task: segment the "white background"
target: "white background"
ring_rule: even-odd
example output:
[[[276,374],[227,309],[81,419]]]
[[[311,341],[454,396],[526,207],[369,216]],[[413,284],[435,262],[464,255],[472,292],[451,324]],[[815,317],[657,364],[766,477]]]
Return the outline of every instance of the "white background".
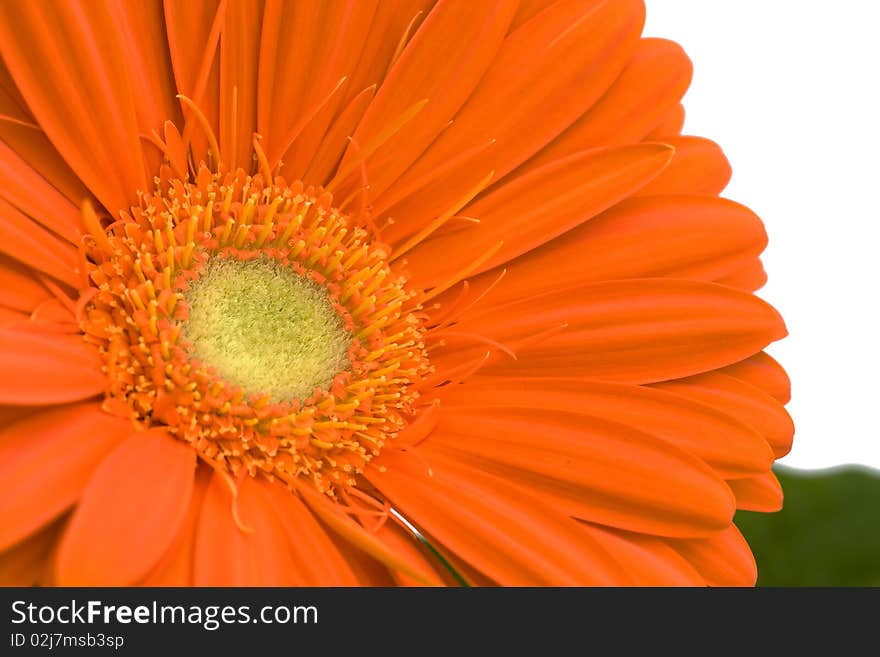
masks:
[[[681,44],[694,62],[694,79],[684,102],[687,114],[684,133],[706,136],[721,144],[733,166],[733,179],[723,195],[751,207],[764,219],[771,242],[763,258],[770,281],[758,294],[779,308],[786,320],[791,336],[767,350],[787,368],[793,383],[793,398],[788,408],[796,423],[794,449],[781,463],[795,467],[816,468],[856,462],[880,468],[880,386],[877,374],[880,369],[880,150],[880,2],[873,0],[842,0],[835,3],[804,0],[647,0],[646,36],[666,37]]]

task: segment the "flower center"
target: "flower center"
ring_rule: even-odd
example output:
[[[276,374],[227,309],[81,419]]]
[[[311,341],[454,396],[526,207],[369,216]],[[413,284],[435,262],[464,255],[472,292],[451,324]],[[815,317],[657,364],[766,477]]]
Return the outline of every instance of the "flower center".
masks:
[[[153,193],[143,193],[139,204],[105,228],[87,205],[83,217],[92,239],[85,247],[85,268],[92,286],[80,297],[80,323],[86,339],[102,352],[109,383],[104,408],[147,427],[164,425],[171,434],[191,444],[205,462],[231,476],[262,473],[294,484],[294,478],[306,478],[328,496],[357,483],[357,474],[416,414],[420,388],[433,370],[427,358],[419,301],[404,279],[390,269],[386,249],[333,207],[330,194],[276,177],[271,183],[241,171],[214,174],[203,167],[192,179],[173,179],[164,170]]]
[[[220,377],[241,388],[248,394],[269,394],[271,401],[277,402],[308,397],[317,389],[328,389],[335,375],[349,368],[347,352],[352,339],[342,318],[335,310],[326,291],[313,280],[284,267],[275,259],[263,257],[248,261],[220,257],[209,260],[202,275],[191,283],[184,296],[189,312],[189,318],[182,323],[184,337],[192,343],[194,357],[215,369]]]

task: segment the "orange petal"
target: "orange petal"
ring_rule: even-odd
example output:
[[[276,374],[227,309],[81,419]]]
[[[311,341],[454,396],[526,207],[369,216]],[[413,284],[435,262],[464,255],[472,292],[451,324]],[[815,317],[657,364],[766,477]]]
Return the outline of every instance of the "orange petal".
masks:
[[[46,410],[46,407],[32,406],[0,406],[0,426],[5,426],[35,413]]]
[[[663,140],[675,149],[675,156],[664,172],[640,191],[639,195],[678,194],[697,194],[718,195],[725,188],[731,177],[731,168],[727,159],[718,145],[707,139],[689,136],[670,137]]]
[[[289,586],[306,584],[323,585],[351,583],[353,577],[325,533],[308,511],[292,494],[277,483],[272,484],[246,476],[239,482],[237,496],[234,500],[227,479],[215,473],[208,488],[198,528],[195,557],[195,585],[200,586]],[[241,523],[237,522],[234,509]]]
[[[130,423],[103,413],[96,402],[58,407],[31,415],[0,429],[0,547],[1,551],[50,521],[76,502],[99,463],[131,429]]]
[[[27,331],[37,326],[52,326],[71,334],[80,335],[79,328],[76,322],[75,314],[68,304],[62,301],[58,298],[52,298],[45,302],[29,316],[29,324],[20,327],[22,331]]]
[[[346,86],[342,91],[341,106],[346,106],[358,94],[371,85],[381,85],[391,66],[421,25],[437,0],[396,0],[393,2],[379,1],[354,69]]]
[[[186,517],[170,546],[140,584],[147,586],[193,586],[194,551],[199,520],[205,493],[213,472],[208,466],[197,466],[193,491],[188,506]]]
[[[660,122],[646,135],[645,139],[650,141],[657,140],[663,141],[675,136],[679,136],[683,128],[685,117],[685,110],[682,104],[679,104],[668,112]]]
[[[530,20],[539,13],[545,10],[558,0],[520,0],[517,11],[512,22],[510,30],[512,32],[526,22]]]
[[[124,48],[133,93],[137,99],[136,108],[140,133],[148,135],[154,130],[161,135],[164,124],[168,119],[180,126],[180,114],[172,70],[164,19],[163,6],[158,2],[121,2],[108,5]],[[147,150],[145,154],[145,171],[157,171],[161,159],[157,150]]]
[[[82,183],[46,137],[29,111],[4,63],[0,57],[0,114],[13,120],[0,120],[0,141],[5,144],[76,206],[90,195]]]
[[[50,294],[46,288],[37,281],[32,270],[5,255],[0,254],[0,305],[29,313],[33,311],[36,307],[50,298]]]
[[[105,458],[89,481],[62,540],[56,563],[56,577],[60,586],[112,586],[131,585],[143,578],[166,551],[185,520],[194,485],[196,453],[189,445],[174,438],[161,428],[132,434]]]
[[[388,188],[423,152],[444,128],[472,93],[497,54],[509,26],[516,4],[502,0],[482,0],[464,3],[453,0],[441,0],[431,11],[388,74],[353,136],[356,143],[363,145],[369,144],[386,129],[390,120],[401,115],[410,107],[426,98],[428,103],[415,120],[407,123],[366,160],[371,196],[375,198]],[[343,160],[342,166],[357,153],[351,148]]]
[[[490,134],[498,139],[499,148],[492,153],[493,161],[485,165],[495,170],[498,178],[510,171],[567,127],[599,98],[618,74],[635,49],[644,18],[644,8],[641,2],[627,0],[615,3],[573,1],[563,0],[537,15],[510,35],[504,42],[491,67],[452,125],[420,160],[415,168],[430,167],[452,155],[475,136]]]
[[[753,292],[759,289],[765,285],[768,279],[767,274],[759,258],[752,258],[743,266],[715,280],[720,284],[738,288],[746,291]]]
[[[711,406],[752,426],[762,434],[773,449],[776,458],[780,458],[791,450],[794,431],[794,425],[790,416],[781,403],[760,389],[721,372],[711,372],[680,380],[654,384],[655,388],[669,391]]]
[[[633,585],[644,587],[695,586],[705,586],[705,581],[692,565],[663,540],[652,536],[630,533],[590,524],[584,524],[584,529],[621,563],[633,580]]]
[[[435,557],[429,557],[427,548],[411,533],[392,520],[387,520],[375,534],[395,552],[409,562],[413,570],[430,573],[434,573],[433,580],[451,583],[457,583]],[[402,586],[424,586],[423,582],[403,572],[394,570],[392,574],[396,583]]]
[[[278,483],[272,485],[260,482],[271,500],[280,521],[287,533],[295,567],[294,573],[298,585],[313,586],[355,586],[358,582],[347,561],[336,547],[328,534],[297,495]]]
[[[387,190],[386,195],[394,196],[396,187],[408,188],[476,144],[491,139],[497,140],[494,147],[464,165],[450,177],[436,180],[386,212],[400,226],[413,233],[451,207],[471,188],[492,171],[497,182],[558,135],[597,100],[623,68],[637,42],[644,18],[644,5],[638,0],[622,0],[612,3],[600,1],[562,0],[537,15],[507,37],[489,69],[450,127],[444,130],[414,165]],[[385,205],[381,196],[376,199],[376,206]]]
[[[730,587],[754,586],[757,578],[757,569],[754,558],[748,545],[736,526],[732,525],[730,527],[709,537],[700,539],[674,540],[669,542],[684,558],[688,560],[701,575],[709,586]]]
[[[784,404],[790,402],[791,392],[791,386],[789,377],[781,365],[766,352],[761,352],[739,362],[723,368],[722,372],[739,379],[760,389]]]
[[[126,53],[108,5],[103,3],[0,3],[0,51],[18,87],[42,129],[71,167],[113,215],[137,201],[136,192],[146,188],[136,110],[126,63]]]
[[[483,335],[506,344],[517,352],[517,344],[550,328],[566,325],[564,330],[518,352],[519,361],[505,360],[492,365],[486,372],[577,376],[629,383],[649,383],[700,373],[736,362],[786,335],[785,325],[777,312],[761,299],[737,290],[713,284],[671,279],[634,279],[584,285],[495,306],[484,303],[462,317],[456,329]]]
[[[459,575],[466,585],[472,587],[498,587],[499,583],[475,568],[455,555],[450,553],[445,556],[452,567]],[[628,577],[622,575],[621,580],[630,581]]]
[[[475,272],[485,271],[524,253],[562,234],[619,202],[657,175],[668,163],[673,151],[657,143],[609,149],[600,149],[582,152],[551,163],[498,188],[469,206],[466,213],[480,220],[479,224],[467,230],[437,237],[424,242],[407,256],[412,283],[417,287],[430,288],[449,279],[450,275],[477,258],[499,241],[503,241],[502,248]]]
[[[419,568],[420,564],[408,558],[406,554],[399,554],[373,534],[369,532],[347,515],[339,505],[331,503],[329,499],[307,485],[299,485],[298,490],[309,508],[339,537],[368,554],[392,570],[396,570],[416,579],[424,584],[434,584],[438,581],[433,570],[423,570]]]
[[[724,478],[764,473],[773,463],[773,454],[761,434],[739,418],[720,411],[710,405],[696,402],[681,396],[645,387],[560,378],[477,377],[468,378],[463,385],[443,387],[439,392],[442,414],[454,413],[459,409],[540,409],[587,415],[623,424],[667,441],[705,461]]]
[[[85,232],[79,208],[67,199],[25,161],[0,140],[0,196],[39,223],[74,244],[79,244],[79,237]]]
[[[733,480],[727,482],[736,497],[738,509],[766,513],[779,511],[783,505],[783,490],[778,480],[773,472],[768,472],[759,476]]]
[[[76,272],[79,262],[75,247],[59,238],[35,222],[4,199],[0,197],[0,251],[27,265],[75,288],[79,287],[80,279]]]
[[[237,497],[233,499],[228,480],[216,472],[212,477],[205,496],[198,525],[194,559],[194,585],[199,586],[277,586],[289,581],[282,569],[286,566],[292,566],[286,535],[269,504],[250,477],[244,477],[238,487]],[[234,506],[245,527],[239,527],[233,514]]]
[[[325,185],[329,182],[332,173],[338,165],[345,150],[349,143],[349,138],[372,100],[375,93],[375,86],[370,86],[365,89],[353,99],[345,109],[337,116],[317,147],[306,171],[303,175],[303,180],[306,184]]]
[[[429,471],[420,459],[386,449],[380,457],[384,473],[371,464],[367,477],[412,521],[465,561],[502,585],[616,585],[627,581],[626,575],[614,559],[571,520],[544,505],[526,490],[505,480],[459,464],[438,454],[431,453]]]
[[[225,165],[232,169],[238,167],[249,168],[252,161],[252,136],[257,126],[257,75],[260,45],[260,31],[262,23],[262,3],[252,0],[229,0],[226,8],[220,42],[220,75],[219,142]]]
[[[84,342],[80,336],[29,333],[18,330],[0,329],[0,369],[8,374],[0,379],[0,403],[18,405],[37,405],[62,403],[81,400],[99,394],[106,387],[106,377],[101,371],[101,359],[96,349]]]
[[[0,553],[0,586],[7,586],[32,587],[41,585],[49,566],[49,562],[60,531],[64,525],[64,518],[55,522],[13,546],[4,552]]]
[[[398,585],[397,581],[385,564],[331,532],[330,538],[336,549],[346,562],[348,567],[352,572],[359,587],[393,587]],[[420,580],[419,586],[424,586],[424,582]]]
[[[4,307],[0,307],[0,327],[7,328],[19,328],[23,325],[26,326],[29,318],[28,314],[15,310]]]
[[[529,408],[523,409],[446,408],[440,427],[420,448],[428,458],[439,452],[516,482],[547,498],[549,505],[568,515],[630,531],[666,536],[700,536],[719,530],[729,524],[735,509],[733,496],[721,478],[701,460],[665,441],[625,425],[585,415]]]
[[[640,40],[626,67],[610,88],[594,106],[523,167],[524,172],[581,150],[601,146],[622,145],[641,141],[666,113],[676,106],[691,82],[692,64],[682,48],[676,43],[664,39],[648,38]]]
[[[600,215],[553,240],[525,254],[508,264],[506,275],[489,300],[496,303],[550,290],[570,287],[583,282],[645,277],[670,277],[712,281],[731,272],[763,251],[768,240],[761,219],[744,206],[728,200],[709,196],[654,196],[626,200]],[[471,281],[475,291],[494,281],[499,273],[493,271]]]
[[[225,15],[227,0],[163,0],[168,47],[178,92],[191,99],[206,117],[212,130],[216,136],[219,126],[219,58],[217,51],[219,40],[219,30]],[[192,149],[196,162],[205,161],[207,153],[206,146],[208,142],[204,134],[197,132],[192,136]],[[191,115],[187,120],[190,125],[195,122]]]
[[[357,64],[377,9],[377,0],[365,0],[357,2],[323,2],[319,0],[307,0],[293,3],[274,0],[266,3],[260,42],[257,114],[257,129],[264,138],[269,162],[283,161],[282,174],[288,179],[299,179],[313,157],[343,98],[343,88],[336,88],[343,77],[348,82]],[[350,137],[354,130],[356,122],[349,125],[345,138]],[[289,38],[290,33],[298,35],[296,39]]]

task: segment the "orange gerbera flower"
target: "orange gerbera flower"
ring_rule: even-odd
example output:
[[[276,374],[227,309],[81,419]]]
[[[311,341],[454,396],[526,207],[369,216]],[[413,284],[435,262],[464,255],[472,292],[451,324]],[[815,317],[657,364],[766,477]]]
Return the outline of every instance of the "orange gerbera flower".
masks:
[[[787,376],[761,349],[786,334],[780,315],[750,292],[763,285],[764,226],[749,209],[718,196],[730,176],[727,161],[712,141],[679,135],[691,65],[676,43],[640,37],[645,9],[639,0],[480,1],[168,0],[160,2],[0,2],[0,366],[0,576],[5,582],[116,585],[136,584],[367,585],[396,583],[745,585],[755,582],[755,561],[731,520],[736,508],[769,511],[781,506],[781,490],[769,468],[791,444]]]

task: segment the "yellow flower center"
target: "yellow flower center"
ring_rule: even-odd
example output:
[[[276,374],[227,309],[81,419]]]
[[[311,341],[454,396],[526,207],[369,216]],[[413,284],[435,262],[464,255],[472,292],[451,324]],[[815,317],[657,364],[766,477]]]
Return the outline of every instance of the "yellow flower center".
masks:
[[[306,398],[317,389],[328,389],[335,375],[349,368],[348,351],[352,336],[345,328],[343,319],[335,310],[325,289],[310,278],[300,275],[271,258],[261,257],[247,262],[231,258],[213,258],[206,263],[204,273],[188,287],[184,295],[189,311],[189,318],[182,323],[183,335],[193,346],[193,357],[215,369],[220,377],[250,394],[269,394],[272,402]]]
[[[192,444],[204,461],[231,476],[263,473],[287,481],[304,476],[329,495],[357,483],[357,474],[415,415],[420,386],[433,369],[428,362],[416,296],[390,268],[385,247],[371,242],[368,233],[332,207],[330,194],[276,178],[271,184],[241,171],[215,175],[203,168],[193,180],[160,180],[155,191],[105,229],[87,206],[83,214],[93,240],[86,248],[86,267],[93,287],[82,297],[82,328],[87,339],[102,352],[110,385],[104,407],[148,427],[164,425],[173,435]]]

